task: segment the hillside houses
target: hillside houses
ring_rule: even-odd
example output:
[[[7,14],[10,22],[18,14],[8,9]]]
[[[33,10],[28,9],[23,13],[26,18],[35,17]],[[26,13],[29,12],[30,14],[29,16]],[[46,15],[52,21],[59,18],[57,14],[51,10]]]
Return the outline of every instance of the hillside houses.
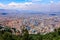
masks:
[[[45,18],[47,17],[43,18],[38,16],[35,17],[34,15],[33,17],[23,18],[24,17],[20,18],[13,19],[7,18],[8,19],[4,18],[5,19],[1,18],[0,21],[1,19],[0,24],[0,25],[7,26],[11,28],[15,28],[21,32],[23,27],[24,26],[29,32],[29,34],[35,34],[39,33],[44,34],[54,31],[55,28],[59,28],[60,26],[60,18],[58,17],[53,17]]]

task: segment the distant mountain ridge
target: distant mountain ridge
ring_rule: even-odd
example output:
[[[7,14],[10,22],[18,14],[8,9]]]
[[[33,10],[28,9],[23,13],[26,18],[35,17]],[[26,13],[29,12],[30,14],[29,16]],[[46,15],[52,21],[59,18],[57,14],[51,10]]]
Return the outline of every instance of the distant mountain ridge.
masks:
[[[36,14],[41,15],[43,15],[41,16],[48,14],[50,16],[60,15],[60,12],[40,12],[29,10],[18,10],[14,9],[16,10],[12,9],[0,9],[0,17],[1,15],[4,16],[16,16],[27,15],[27,16],[32,15],[38,15]]]
[[[0,15],[5,15],[3,14],[8,15],[17,15],[15,14],[19,15],[23,15],[22,14],[26,15],[30,15],[33,14],[31,15],[38,14],[45,14],[41,12],[39,12],[28,10],[14,10],[4,9],[0,9]]]

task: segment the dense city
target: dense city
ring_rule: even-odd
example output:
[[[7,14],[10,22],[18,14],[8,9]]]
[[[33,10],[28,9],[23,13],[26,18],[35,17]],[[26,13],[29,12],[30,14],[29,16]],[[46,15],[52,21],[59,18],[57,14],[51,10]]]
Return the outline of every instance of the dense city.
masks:
[[[55,31],[53,30],[59,28],[60,26],[60,18],[57,16],[49,16],[51,17],[47,16],[49,17],[45,16],[36,15],[34,16],[24,17],[16,18],[18,17],[13,18],[9,17],[1,17],[0,20],[0,25],[4,27],[5,26],[7,26],[11,28],[17,28],[15,29],[19,30],[20,34],[22,30],[20,29],[24,28],[21,26],[25,26],[23,27],[26,28],[28,30],[29,34],[39,34],[37,33],[45,34],[51,32]]]

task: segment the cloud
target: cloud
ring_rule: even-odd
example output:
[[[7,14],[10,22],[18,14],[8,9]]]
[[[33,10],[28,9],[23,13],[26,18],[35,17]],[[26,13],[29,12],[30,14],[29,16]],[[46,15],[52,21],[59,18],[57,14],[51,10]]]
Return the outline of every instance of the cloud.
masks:
[[[32,6],[32,2],[31,2],[19,3],[12,2],[7,5],[8,7],[7,8],[19,9],[27,9],[27,6],[28,8],[31,4]]]
[[[0,4],[0,8],[4,8],[2,7],[6,6],[1,3]]]
[[[50,1],[50,3],[54,3],[54,1]]]
[[[36,4],[32,2],[19,3],[12,2],[8,4],[6,9],[17,9],[28,10],[41,11],[48,11],[49,9],[49,5]]]
[[[30,2],[20,3],[10,2],[12,3],[10,3],[6,5],[5,5],[1,3],[0,4],[0,8],[7,9],[15,9],[26,10],[30,10],[43,12],[53,12],[51,11],[55,12],[59,12],[60,10],[60,2],[55,4],[56,3],[48,4],[42,4]]]
[[[17,5],[17,3],[13,2],[12,2],[7,5]]]

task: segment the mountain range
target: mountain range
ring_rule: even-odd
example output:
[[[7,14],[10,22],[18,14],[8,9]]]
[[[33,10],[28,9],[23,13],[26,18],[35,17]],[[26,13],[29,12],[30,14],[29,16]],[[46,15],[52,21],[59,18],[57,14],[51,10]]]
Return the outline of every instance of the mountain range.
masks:
[[[16,10],[12,9],[0,9],[0,16],[24,16],[22,15],[26,16],[37,15],[43,15],[41,16],[45,15],[54,16],[58,15],[59,17],[60,13],[60,12],[40,12],[28,10],[18,10],[14,9]]]

